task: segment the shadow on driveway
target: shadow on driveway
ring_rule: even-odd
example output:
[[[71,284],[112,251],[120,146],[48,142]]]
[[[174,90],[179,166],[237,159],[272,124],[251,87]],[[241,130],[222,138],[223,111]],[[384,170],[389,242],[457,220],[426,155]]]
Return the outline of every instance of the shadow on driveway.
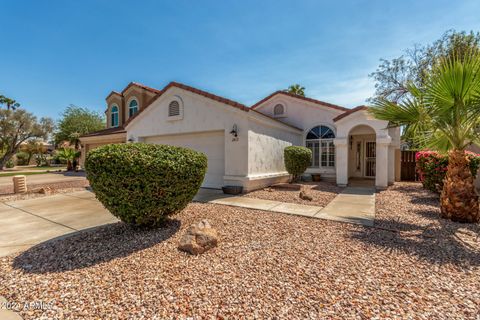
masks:
[[[155,229],[144,229],[132,227],[120,222],[77,232],[41,243],[25,251],[14,259],[13,267],[28,273],[56,273],[89,267],[118,258],[124,257],[150,247],[167,240],[179,230],[181,224],[179,220],[168,219],[162,227]]]

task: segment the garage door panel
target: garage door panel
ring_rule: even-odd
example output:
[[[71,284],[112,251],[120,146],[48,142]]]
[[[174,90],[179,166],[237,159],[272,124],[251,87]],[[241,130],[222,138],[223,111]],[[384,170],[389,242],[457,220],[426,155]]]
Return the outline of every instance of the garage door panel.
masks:
[[[145,138],[145,143],[164,144],[189,148],[206,154],[208,161],[208,167],[202,187],[215,188],[221,188],[223,185],[223,178],[225,170],[224,141],[224,133],[219,131],[220,132],[204,132],[192,134],[174,135],[158,136]]]

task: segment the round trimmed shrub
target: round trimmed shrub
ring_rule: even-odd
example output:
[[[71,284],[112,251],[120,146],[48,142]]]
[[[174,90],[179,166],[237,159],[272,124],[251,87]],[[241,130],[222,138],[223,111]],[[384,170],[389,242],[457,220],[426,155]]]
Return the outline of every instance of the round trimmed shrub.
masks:
[[[299,176],[303,174],[311,163],[312,155],[312,151],[306,147],[298,146],[289,146],[284,149],[284,160],[286,169],[293,177],[292,181],[297,181]]]
[[[176,213],[186,207],[198,191],[203,181],[207,167],[207,157],[202,153],[189,149],[173,146],[135,143],[127,144],[111,144],[99,147],[89,152],[86,157],[85,168],[88,180],[98,200],[115,216],[126,223],[139,226],[157,226],[169,215]]]

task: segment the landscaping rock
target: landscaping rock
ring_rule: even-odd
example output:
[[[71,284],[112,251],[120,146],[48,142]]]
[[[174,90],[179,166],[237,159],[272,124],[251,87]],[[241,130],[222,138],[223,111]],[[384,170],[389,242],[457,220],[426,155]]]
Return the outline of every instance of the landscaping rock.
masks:
[[[312,201],[313,199],[313,197],[305,192],[305,190],[301,190],[303,191],[300,191],[299,196],[302,200]]]
[[[212,228],[208,220],[203,220],[198,223],[193,224],[188,228],[186,232],[182,237],[179,244],[178,249],[189,253],[195,255],[203,253],[212,248],[216,247],[218,242],[218,234],[216,230]]]
[[[38,193],[48,195],[53,193],[54,191],[54,189],[50,187],[46,186],[48,187],[43,187],[40,189],[39,189]]]

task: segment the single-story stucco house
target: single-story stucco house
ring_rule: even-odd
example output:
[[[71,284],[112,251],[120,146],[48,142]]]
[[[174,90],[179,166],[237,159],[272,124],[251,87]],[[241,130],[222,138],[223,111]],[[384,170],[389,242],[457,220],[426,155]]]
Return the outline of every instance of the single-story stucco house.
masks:
[[[383,188],[394,182],[397,163],[395,157],[400,145],[400,133],[398,128],[387,128],[387,122],[374,119],[364,106],[351,109],[282,91],[275,92],[250,107],[228,99],[176,82],[171,82],[160,91],[137,83],[131,83],[121,92],[111,92],[106,99],[107,128],[81,137],[81,143],[83,148],[81,164],[89,150],[104,144],[117,143],[140,142],[181,146],[204,152],[208,158],[208,170],[202,187],[219,188],[226,185],[241,185],[245,192],[288,180],[289,176],[285,169],[283,156],[284,148],[291,145],[306,146],[313,151],[312,163],[305,174],[320,173],[322,178],[333,180],[339,185],[347,185],[350,178],[374,179],[376,187]]]

